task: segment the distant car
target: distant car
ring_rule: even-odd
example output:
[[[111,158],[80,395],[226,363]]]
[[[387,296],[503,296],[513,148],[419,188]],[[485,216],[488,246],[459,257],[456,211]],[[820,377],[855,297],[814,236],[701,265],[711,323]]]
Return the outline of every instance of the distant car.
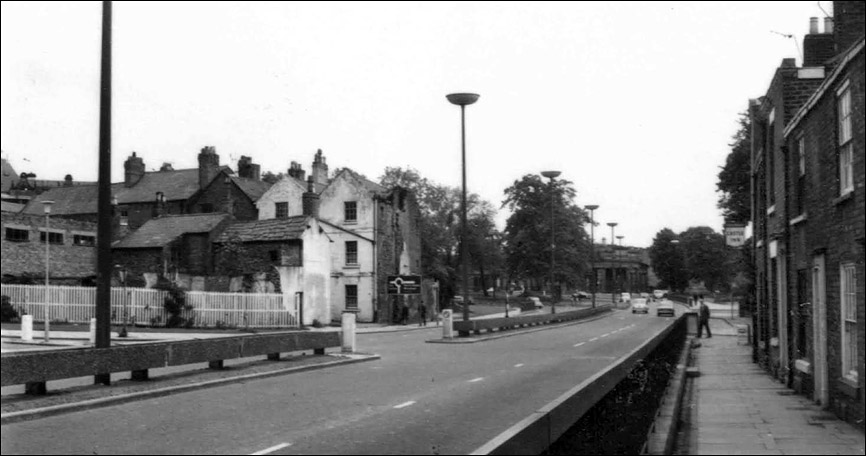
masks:
[[[675,316],[674,309],[673,301],[666,299],[664,299],[658,303],[657,308],[657,316],[671,316],[671,317]]]
[[[649,293],[643,292],[641,292],[640,295],[640,297],[645,299],[649,299],[650,297]]]
[[[666,293],[664,290],[654,290],[653,293],[653,297],[656,299],[661,299],[665,297]]]
[[[578,300],[585,299],[589,299],[591,298],[591,294],[583,291],[576,291],[572,294],[572,298]]]
[[[539,309],[543,308],[543,305],[538,297],[529,297],[528,299],[532,302],[533,306],[537,309]]]
[[[641,313],[648,314],[649,308],[646,298],[636,298],[631,301],[632,311],[633,314],[637,313]]]
[[[621,295],[620,302],[623,302],[628,303],[631,301],[631,297],[630,293],[626,292],[623,292]]]
[[[453,303],[457,305],[462,305],[464,300],[463,296],[453,296]],[[474,301],[470,295],[468,302],[469,300],[469,306],[474,305]]]

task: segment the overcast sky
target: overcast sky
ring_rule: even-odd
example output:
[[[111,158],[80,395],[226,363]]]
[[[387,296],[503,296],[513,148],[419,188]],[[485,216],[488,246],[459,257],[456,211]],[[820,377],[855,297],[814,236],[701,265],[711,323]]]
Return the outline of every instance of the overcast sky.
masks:
[[[411,167],[437,183],[460,186],[460,109],[446,102],[445,94],[465,90],[481,94],[479,102],[467,108],[468,189],[499,206],[504,189],[525,174],[554,169],[575,183],[577,205],[598,204],[597,222],[616,222],[626,245],[649,246],[656,232],[666,226],[678,231],[701,224],[721,230],[715,184],[740,112],[745,110],[749,99],[763,95],[781,58],[797,57],[811,16],[824,17],[817,2],[505,3],[298,3],[116,2],[114,6],[114,78],[113,181],[123,180],[123,160],[136,150],[150,171],[169,161],[177,169],[196,167],[200,148],[215,145],[223,163],[234,167],[241,154],[250,156],[266,170],[283,173],[294,159],[309,171],[315,149],[322,148],[331,168],[350,167],[376,181],[386,166]],[[100,2],[3,2],[2,7],[2,150],[17,172],[33,171],[39,178],[97,180]],[[595,238],[609,237],[609,229],[602,225]],[[501,228],[508,214],[502,210],[499,219]],[[831,1],[819,3],[830,13]]]

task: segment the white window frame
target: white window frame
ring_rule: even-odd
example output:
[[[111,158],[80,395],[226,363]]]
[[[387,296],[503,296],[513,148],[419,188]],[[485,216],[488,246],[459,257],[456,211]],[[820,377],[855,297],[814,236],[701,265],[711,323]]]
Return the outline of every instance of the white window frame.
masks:
[[[348,266],[355,266],[355,267],[359,265],[359,242],[355,241],[345,241],[345,265]],[[350,243],[354,245],[354,262],[350,261],[350,256],[349,258],[350,251],[349,247]]]
[[[854,191],[853,154],[853,148],[852,101],[849,81],[846,81],[837,91],[837,128],[839,152],[839,189],[840,195],[845,195]]]
[[[857,271],[855,263],[842,263],[840,267],[840,290],[841,330],[842,376],[856,383],[858,379],[858,359],[859,353],[857,323]]]
[[[357,201],[344,201],[344,222],[348,224],[358,223],[358,206]],[[350,217],[350,212],[349,205],[353,205],[351,212],[353,213],[353,217]]]

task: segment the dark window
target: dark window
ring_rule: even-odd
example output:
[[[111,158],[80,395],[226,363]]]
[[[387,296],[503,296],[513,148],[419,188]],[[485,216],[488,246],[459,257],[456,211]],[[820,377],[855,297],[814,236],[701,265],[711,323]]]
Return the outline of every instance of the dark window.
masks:
[[[283,219],[288,217],[288,202],[279,202],[275,204],[276,218]]]
[[[797,298],[799,311],[797,322],[798,322],[796,340],[797,338],[797,357],[803,359],[807,357],[807,324],[810,320],[810,300],[808,292],[809,275],[808,270],[804,269],[797,270]]]
[[[281,260],[281,255],[279,250],[271,250],[269,253],[271,262],[280,262]]]
[[[797,163],[798,171],[796,185],[796,214],[799,215],[804,213],[805,209],[805,186],[806,160],[805,139],[802,135],[796,143],[798,160]]]
[[[775,144],[774,123],[770,123],[768,127],[768,181],[769,203],[771,206],[775,204],[775,187],[776,189],[775,180]]]
[[[199,212],[202,213],[213,213],[214,209],[213,204],[211,203],[203,203],[199,205]]]
[[[120,213],[120,225],[124,226],[128,225],[128,221],[129,215],[128,210],[121,210]]]
[[[346,308],[358,308],[358,285],[345,285],[346,303]]]
[[[358,248],[357,241],[346,241],[346,265],[358,265]]]
[[[29,241],[29,231],[25,230],[10,228],[6,228],[6,240],[16,242],[25,242]]]
[[[52,244],[63,244],[63,234],[54,232],[48,232],[48,242]],[[46,238],[46,234],[44,231],[40,231],[40,242],[45,242]]]
[[[95,237],[87,235],[73,235],[73,244],[80,246],[95,246]]]
[[[344,203],[345,211],[345,222],[357,222],[357,202],[353,201]]]

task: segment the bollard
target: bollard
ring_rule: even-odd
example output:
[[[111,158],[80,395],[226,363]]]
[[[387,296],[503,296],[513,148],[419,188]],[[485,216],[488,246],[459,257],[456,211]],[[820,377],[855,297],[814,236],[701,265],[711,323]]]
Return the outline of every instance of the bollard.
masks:
[[[33,340],[33,319],[32,315],[23,315],[21,318],[21,338],[23,341],[30,342]]]
[[[441,318],[443,325],[443,339],[453,339],[454,330],[453,327],[453,314],[451,309],[444,309],[441,313]]]
[[[687,325],[687,335],[692,337],[696,337],[698,333],[698,315],[697,311],[691,310],[685,312]]]
[[[90,328],[89,341],[91,345],[95,345],[96,337],[96,318],[92,318],[90,322]]]
[[[356,311],[348,310],[344,310],[342,313],[342,353],[354,353],[356,344]]]

